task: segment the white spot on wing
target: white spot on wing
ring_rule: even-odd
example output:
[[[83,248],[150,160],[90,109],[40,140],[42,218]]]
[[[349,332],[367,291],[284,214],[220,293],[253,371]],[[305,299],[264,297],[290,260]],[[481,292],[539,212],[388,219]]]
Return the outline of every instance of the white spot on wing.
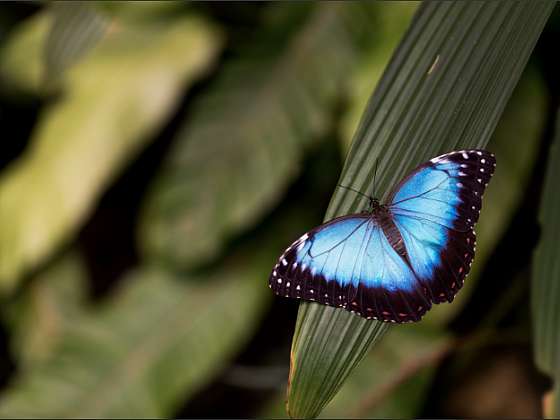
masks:
[[[288,263],[285,258],[281,258],[283,259],[281,261],[283,266],[287,266],[288,264]]]
[[[464,159],[468,159],[468,154],[464,152],[463,151],[462,156]]]

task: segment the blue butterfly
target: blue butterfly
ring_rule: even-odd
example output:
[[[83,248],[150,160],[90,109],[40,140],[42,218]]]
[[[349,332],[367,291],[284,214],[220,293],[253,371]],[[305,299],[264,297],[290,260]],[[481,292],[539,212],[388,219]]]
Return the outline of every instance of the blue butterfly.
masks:
[[[368,319],[399,323],[418,321],[431,308],[432,303],[451,302],[462,285],[473,261],[476,243],[474,228],[480,213],[483,193],[494,171],[495,155],[483,150],[465,150],[441,155],[419,166],[393,189],[387,204],[380,204],[377,199],[370,198],[370,209],[362,213],[339,217],[319,226],[300,237],[281,255],[270,276],[269,285],[275,294],[286,297],[299,298],[346,309]]]

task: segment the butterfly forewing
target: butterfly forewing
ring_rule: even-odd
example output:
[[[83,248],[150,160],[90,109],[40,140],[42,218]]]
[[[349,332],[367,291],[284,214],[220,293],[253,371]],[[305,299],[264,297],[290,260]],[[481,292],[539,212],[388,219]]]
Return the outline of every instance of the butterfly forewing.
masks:
[[[308,232],[292,244],[281,256],[270,275],[269,284],[274,293],[287,297],[304,299],[347,309],[369,319],[397,322],[417,321],[435,303],[452,300],[460,288],[473,260],[476,242],[473,228],[480,213],[482,196],[495,168],[495,156],[483,150],[467,150],[439,156],[418,167],[395,188],[387,206],[390,221],[397,229],[387,229],[387,224],[381,226],[375,209],[371,214],[358,214],[337,218]],[[396,244],[404,245],[404,249],[396,249]]]

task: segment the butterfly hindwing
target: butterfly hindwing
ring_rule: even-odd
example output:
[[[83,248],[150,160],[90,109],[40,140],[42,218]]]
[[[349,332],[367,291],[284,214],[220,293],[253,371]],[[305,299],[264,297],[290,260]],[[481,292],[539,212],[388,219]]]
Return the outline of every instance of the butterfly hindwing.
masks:
[[[293,243],[280,258],[270,277],[270,286],[276,294],[288,297],[300,298],[334,306],[343,307],[366,318],[397,322],[416,321],[429,309],[430,303],[425,297],[409,266],[394,250],[378,225],[370,215],[356,215],[335,219],[309,232]]]
[[[462,232],[442,227],[436,223],[426,220],[396,214],[393,219],[400,232],[407,250],[408,259],[419,281],[425,288],[425,294],[433,303],[440,303],[446,301],[451,302],[458,291],[462,286],[464,279],[468,273],[474,256],[475,236],[472,230]]]
[[[425,285],[431,300],[436,303],[451,301],[462,285],[473,261],[476,243],[475,234],[473,228],[479,217],[482,203],[482,195],[495,169],[495,159],[493,155],[483,150],[468,150],[442,155],[422,165],[398,185],[391,198],[390,209],[404,242],[412,268],[421,282]]]

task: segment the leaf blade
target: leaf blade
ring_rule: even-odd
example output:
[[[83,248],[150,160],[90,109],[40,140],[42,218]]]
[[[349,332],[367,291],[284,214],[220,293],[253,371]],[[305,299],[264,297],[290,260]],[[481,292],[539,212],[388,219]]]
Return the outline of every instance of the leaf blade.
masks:
[[[373,95],[356,134],[341,177],[341,183],[365,192],[373,175],[375,160],[380,157],[378,173],[380,189],[386,196],[390,186],[416,165],[442,152],[464,148],[485,147],[514,86],[554,5],[550,3],[540,3],[533,8],[519,4],[491,3],[423,3]],[[337,360],[336,364],[347,364],[349,372],[388,326],[365,320],[342,311],[338,316],[333,308],[302,301],[292,348],[293,353],[288,394],[288,411],[292,417],[315,417],[345,381],[345,374],[334,376],[331,371],[339,372],[341,367],[329,366],[321,372],[321,378],[315,378],[313,370],[317,358],[336,359],[331,355],[345,350],[353,356]],[[336,190],[325,218],[356,212],[365,205],[345,190]],[[329,325],[328,320],[337,318],[336,326],[349,344],[358,336],[365,340],[354,347],[334,340],[323,340],[330,332],[318,326],[311,335],[302,335],[308,328],[307,323],[319,318],[319,325]],[[456,84],[457,89],[451,96],[451,90]]]

